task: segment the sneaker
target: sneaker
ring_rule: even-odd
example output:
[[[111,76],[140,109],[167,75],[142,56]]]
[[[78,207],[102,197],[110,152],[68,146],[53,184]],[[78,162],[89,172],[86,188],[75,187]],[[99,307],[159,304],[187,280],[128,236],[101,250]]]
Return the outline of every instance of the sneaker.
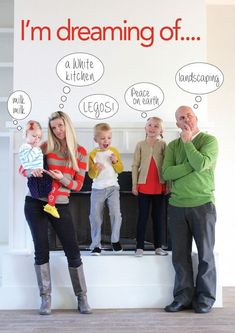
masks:
[[[91,252],[90,254],[95,256],[99,256],[101,253],[101,249],[99,247],[95,247]]]
[[[144,250],[142,249],[136,249],[135,256],[138,257],[142,257],[144,253]]]
[[[155,250],[155,254],[157,255],[164,256],[168,255],[168,252],[163,250],[162,248],[158,248],[156,249]]]
[[[112,243],[112,247],[114,252],[119,253],[117,252],[122,252],[123,250],[121,244],[118,242],[114,243]]]

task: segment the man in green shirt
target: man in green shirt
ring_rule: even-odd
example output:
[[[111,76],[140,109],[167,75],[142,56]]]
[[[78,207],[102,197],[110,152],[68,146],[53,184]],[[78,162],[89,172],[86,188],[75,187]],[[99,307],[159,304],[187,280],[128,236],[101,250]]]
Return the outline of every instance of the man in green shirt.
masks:
[[[216,294],[216,271],[213,251],[215,239],[215,232],[216,212],[214,204],[214,172],[218,151],[218,146],[216,138],[210,135],[199,131],[197,118],[191,108],[187,106],[180,106],[175,113],[177,127],[181,129],[180,138],[170,142],[166,150],[165,158],[163,164],[163,176],[165,180],[171,182],[171,195],[169,200],[168,217],[169,228],[172,242],[172,260],[175,271],[174,300],[171,304],[165,307],[165,311],[170,312],[176,312],[193,307],[196,313],[206,313],[210,311],[215,300]],[[194,286],[193,271],[191,255],[193,237],[197,246],[199,263],[196,281],[196,286]]]

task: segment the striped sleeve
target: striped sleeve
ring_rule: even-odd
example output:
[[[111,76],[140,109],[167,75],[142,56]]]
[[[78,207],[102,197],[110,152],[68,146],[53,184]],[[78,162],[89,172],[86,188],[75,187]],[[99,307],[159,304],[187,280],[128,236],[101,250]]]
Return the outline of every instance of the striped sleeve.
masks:
[[[26,168],[25,170],[21,164],[18,170],[19,174],[25,177],[26,177]]]
[[[86,149],[80,146],[79,146],[77,150],[77,164],[79,169],[80,170],[76,172],[72,180],[70,177],[70,179],[64,175],[63,179],[60,182],[67,188],[74,191],[78,191],[82,188],[85,176],[85,174],[87,166],[87,154]]]

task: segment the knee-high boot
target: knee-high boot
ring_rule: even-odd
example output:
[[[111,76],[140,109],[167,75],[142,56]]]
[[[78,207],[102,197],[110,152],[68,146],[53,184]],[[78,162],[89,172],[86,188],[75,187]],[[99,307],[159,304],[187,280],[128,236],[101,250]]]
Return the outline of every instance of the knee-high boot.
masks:
[[[92,313],[92,312],[87,300],[87,290],[84,273],[83,269],[83,265],[78,266],[80,267],[69,267],[69,271],[73,287],[74,292],[77,297],[78,303],[78,310],[79,310],[81,314],[88,314]]]
[[[51,312],[51,281],[49,263],[44,263],[46,264],[39,265],[35,265],[35,269],[37,278],[38,285],[40,293],[41,299],[40,314],[43,315],[49,315]]]

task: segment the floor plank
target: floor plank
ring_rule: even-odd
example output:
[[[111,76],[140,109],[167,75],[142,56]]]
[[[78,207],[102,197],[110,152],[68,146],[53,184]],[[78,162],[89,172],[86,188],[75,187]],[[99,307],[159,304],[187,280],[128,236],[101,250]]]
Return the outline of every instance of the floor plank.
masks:
[[[177,313],[167,313],[160,309],[133,309],[111,310],[95,310],[92,315],[80,315],[77,311],[61,310],[55,310],[51,316],[40,316],[36,310],[28,311],[7,311],[9,310],[0,311],[0,333],[63,333],[137,333],[141,332],[146,333],[200,333],[204,332],[211,333],[235,333],[235,287],[223,287],[224,303],[224,308],[215,308],[208,314],[196,314],[191,310],[184,311]]]

